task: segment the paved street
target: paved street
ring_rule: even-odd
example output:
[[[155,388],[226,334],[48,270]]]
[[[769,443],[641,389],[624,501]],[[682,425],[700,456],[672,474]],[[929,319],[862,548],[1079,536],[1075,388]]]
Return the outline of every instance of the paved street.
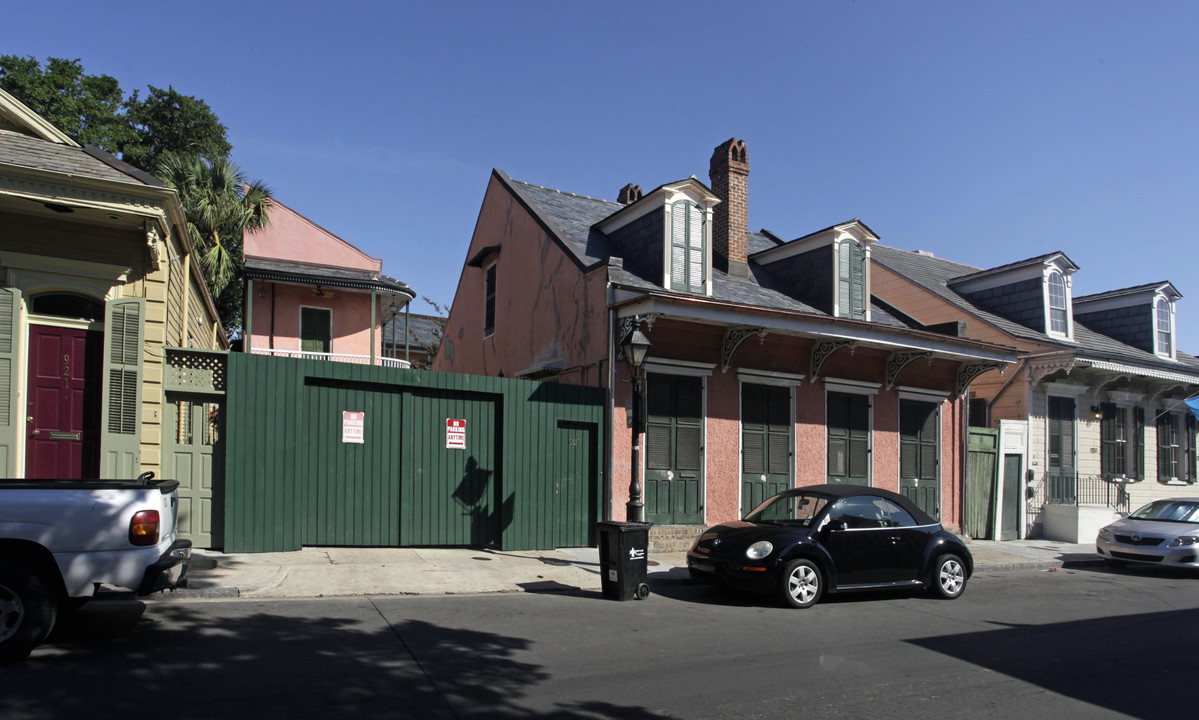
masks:
[[[372,597],[302,600],[97,601],[66,622],[24,664],[3,668],[0,716],[8,720],[73,717],[284,718],[782,718],[870,718],[934,716],[984,718],[1193,718],[1190,667],[1199,626],[1199,578],[1146,569],[1117,573],[1089,564],[1057,571],[984,572],[974,578],[963,599],[952,603],[909,594],[843,596],[803,612],[698,586],[672,576],[654,581],[654,595],[644,602],[611,602],[590,591],[435,597]]]

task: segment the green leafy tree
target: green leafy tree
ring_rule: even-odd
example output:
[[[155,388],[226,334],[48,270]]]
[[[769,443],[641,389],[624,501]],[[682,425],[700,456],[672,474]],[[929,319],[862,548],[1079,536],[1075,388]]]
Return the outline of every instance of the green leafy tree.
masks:
[[[239,336],[241,325],[241,282],[243,263],[242,240],[243,232],[264,227],[268,224],[268,210],[272,196],[270,189],[260,181],[247,182],[242,171],[226,158],[206,159],[196,154],[184,155],[169,152],[164,155],[157,168],[157,175],[178,193],[187,219],[191,241],[200,258],[205,275],[222,316],[222,322],[231,336]]]
[[[69,136],[84,145],[94,145],[114,154],[120,154],[124,147],[137,140],[137,133],[126,116],[126,102],[118,81],[109,75],[86,75],[78,60],[50,58],[44,69],[34,57],[23,58],[13,55],[0,55],[0,86]]]
[[[226,136],[226,128],[203,100],[180,94],[171,87],[164,91],[151,85],[147,97],[140,101],[136,90],[127,103],[127,116],[136,132],[136,141],[122,146],[122,159],[138,167],[152,169],[157,167],[167,152],[172,152],[180,155],[195,154],[208,158],[227,158],[233,149]]]

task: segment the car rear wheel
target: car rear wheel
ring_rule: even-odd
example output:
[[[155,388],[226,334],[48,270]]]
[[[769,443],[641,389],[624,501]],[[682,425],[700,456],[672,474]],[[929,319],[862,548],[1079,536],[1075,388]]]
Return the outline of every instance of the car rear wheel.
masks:
[[[782,600],[789,606],[797,608],[806,608],[818,603],[823,591],[823,580],[819,569],[812,561],[801,559],[790,561],[784,566],[780,584],[780,592]]]
[[[55,622],[57,606],[40,578],[35,574],[21,567],[4,564],[0,566],[0,664],[15,662],[26,658],[31,650],[48,635]]]
[[[939,557],[934,566],[931,588],[936,596],[946,599],[955,599],[963,593],[966,585],[966,573],[964,565],[957,555],[947,554]]]

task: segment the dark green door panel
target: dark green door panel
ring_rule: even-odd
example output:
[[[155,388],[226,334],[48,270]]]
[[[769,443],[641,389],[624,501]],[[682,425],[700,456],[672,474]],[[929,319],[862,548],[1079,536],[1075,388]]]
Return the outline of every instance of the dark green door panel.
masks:
[[[793,445],[791,413],[791,388],[745,383],[741,389],[742,450],[741,517],[745,515],[764,500],[792,486],[792,451]]]
[[[647,406],[644,497],[646,521],[659,524],[679,524],[698,523],[702,521],[703,459],[703,382],[697,377],[650,374],[646,380]]]
[[[836,392],[829,392],[827,396],[827,434],[828,438],[827,481],[833,484],[870,485],[870,398],[865,395]]]
[[[939,452],[938,429],[940,416],[937,404],[910,400],[900,400],[900,491],[922,510],[934,518],[939,518],[939,482],[938,478]]]

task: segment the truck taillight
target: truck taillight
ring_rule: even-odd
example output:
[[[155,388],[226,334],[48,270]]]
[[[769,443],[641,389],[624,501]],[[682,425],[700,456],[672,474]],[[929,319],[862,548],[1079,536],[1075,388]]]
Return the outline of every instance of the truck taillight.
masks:
[[[129,537],[131,544],[138,546],[157,545],[160,534],[160,516],[158,510],[144,510],[136,513],[133,517],[130,524]]]

